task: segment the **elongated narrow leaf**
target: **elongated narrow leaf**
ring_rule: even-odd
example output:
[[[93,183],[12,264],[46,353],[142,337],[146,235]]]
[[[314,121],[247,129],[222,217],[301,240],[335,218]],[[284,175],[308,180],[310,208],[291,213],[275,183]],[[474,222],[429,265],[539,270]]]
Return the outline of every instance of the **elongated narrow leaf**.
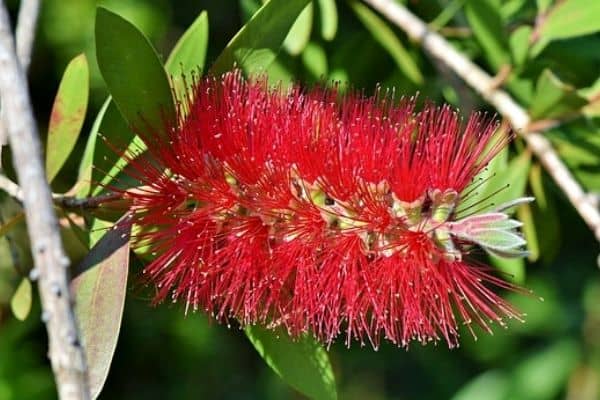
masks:
[[[185,91],[183,75],[189,79],[191,73],[197,73],[201,74],[204,69],[208,45],[209,29],[209,22],[207,12],[203,11],[179,39],[170,54],[165,65],[165,69],[171,76],[173,86],[178,97],[182,97]]]
[[[559,2],[550,9],[539,30],[537,40],[532,49],[532,54],[537,55],[552,41],[559,39],[565,39],[594,33],[600,31],[600,2],[587,0],[566,0]]]
[[[311,1],[300,14],[291,28],[283,44],[288,53],[292,55],[298,55],[303,51],[310,39],[313,24],[314,10],[313,5]]]
[[[295,21],[310,0],[270,0],[262,6],[259,10],[235,36],[226,47],[210,69],[211,74],[218,75],[230,70],[235,66],[239,67],[247,74],[264,72],[275,58]]]
[[[356,0],[351,0],[350,5],[357,16],[374,38],[391,56],[400,70],[415,84],[419,84],[423,83],[423,77],[413,58],[404,47],[399,39],[389,26],[369,8],[362,3]]]
[[[55,99],[50,117],[46,153],[46,175],[49,182],[53,180],[74,148],[81,130],[85,117],[87,107],[89,90],[89,70],[87,60],[83,53],[73,59],[68,65],[64,73]]]
[[[319,400],[330,400],[337,399],[337,395],[334,375],[326,351],[311,338],[306,337],[293,342],[285,333],[279,335],[272,331],[266,330],[257,326],[252,326],[245,329],[246,334],[258,352],[265,361],[284,381],[297,390],[312,399]]]
[[[317,2],[319,7],[321,28],[321,35],[324,39],[328,41],[332,40],[335,36],[337,32],[338,26],[338,15],[337,8],[335,0],[318,0]]]
[[[549,70],[547,69],[542,72],[537,83],[536,89],[529,113],[534,120],[545,118],[555,118],[580,109],[588,103],[587,99],[580,95],[573,86],[564,83]]]
[[[71,284],[71,289],[75,296],[75,311],[80,327],[88,364],[91,392],[93,399],[98,396],[105,382],[116,346],[118,338],[124,305],[128,272],[129,254],[129,226],[122,224],[115,229],[110,229],[92,249],[75,272],[75,277]]]
[[[88,137],[81,162],[78,171],[78,185],[77,194],[82,197],[88,195],[92,186],[92,168],[94,161],[94,156],[96,148],[98,133],[101,124],[105,113],[112,100],[109,96],[105,101],[98,113],[95,119]]]
[[[95,168],[92,174],[93,187],[92,194],[97,195],[108,185],[123,187],[125,183],[119,179],[127,179],[122,176],[118,176],[128,163],[126,159],[121,156],[125,154],[133,155],[133,151],[139,153],[145,149],[145,145],[141,139],[133,133],[123,118],[113,101],[108,106],[101,122],[98,133],[104,135],[109,143],[100,142],[96,144],[96,148],[94,152],[93,163]]]
[[[10,303],[12,312],[18,320],[22,321],[26,319],[29,314],[31,309],[32,299],[32,287],[31,283],[28,278],[23,278],[20,283],[12,297]]]
[[[500,10],[495,2],[491,0],[468,0],[465,5],[465,13],[477,40],[481,45],[484,51],[484,55],[492,67],[496,70],[509,61],[508,43],[504,29],[503,22]]]
[[[102,7],[98,7],[97,11],[95,32],[96,36],[96,52],[99,68],[113,100],[128,124],[139,129],[151,128],[158,132],[163,132],[166,121],[174,121],[175,115],[175,109],[167,75],[155,51],[146,37],[131,23],[114,13]]]
[[[520,66],[524,64],[527,58],[528,53],[529,49],[529,40],[532,30],[530,26],[525,25],[516,29],[511,35],[509,40],[512,56],[513,61],[515,65]]]

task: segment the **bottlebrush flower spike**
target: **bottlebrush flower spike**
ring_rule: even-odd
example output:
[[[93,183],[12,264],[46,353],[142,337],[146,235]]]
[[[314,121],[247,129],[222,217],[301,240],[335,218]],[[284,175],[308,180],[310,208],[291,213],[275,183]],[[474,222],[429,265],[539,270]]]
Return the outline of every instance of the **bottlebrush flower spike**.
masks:
[[[140,181],[140,187],[123,193],[131,200],[132,222],[137,226],[136,245],[149,247],[156,257],[143,271],[156,290],[156,303],[170,298],[196,310],[200,308],[220,320],[235,319],[242,323],[286,328],[293,337],[309,332],[328,344],[342,333],[350,345],[351,339],[368,340],[377,348],[382,337],[402,347],[414,340],[422,342],[445,340],[451,348],[458,344],[459,325],[476,323],[488,332],[493,321],[503,326],[505,318],[521,319],[521,314],[493,291],[491,287],[517,289],[468,256],[478,246],[491,253],[506,256],[522,256],[524,241],[516,231],[520,223],[509,218],[503,207],[484,214],[468,215],[460,207],[476,175],[509,140],[492,140],[498,125],[479,114],[472,114],[463,128],[458,115],[448,107],[428,106],[416,113],[411,99],[396,105],[386,95],[367,98],[354,94],[339,96],[335,90],[269,89],[265,79],[245,81],[237,71],[218,78],[205,78],[193,85],[190,102],[181,107],[179,124],[168,128],[168,135],[142,134],[149,152],[131,160],[131,175]]]

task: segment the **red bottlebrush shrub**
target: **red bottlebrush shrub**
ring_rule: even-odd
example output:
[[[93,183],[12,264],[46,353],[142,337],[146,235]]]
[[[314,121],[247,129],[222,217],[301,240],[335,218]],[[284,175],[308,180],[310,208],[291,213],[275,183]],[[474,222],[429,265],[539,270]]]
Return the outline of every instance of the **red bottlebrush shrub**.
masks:
[[[271,327],[284,327],[292,337],[309,332],[327,344],[343,333],[349,345],[351,339],[368,340],[376,347],[382,337],[400,346],[407,346],[413,339],[422,342],[445,340],[451,348],[458,344],[459,324],[475,322],[488,332],[492,321],[504,325],[503,318],[520,318],[520,314],[490,288],[514,288],[491,274],[490,269],[468,258],[473,247],[504,256],[522,256],[524,241],[515,231],[521,224],[505,215],[504,209],[529,199],[522,199],[484,214],[469,215],[460,207],[475,176],[508,141],[492,139],[498,125],[483,116],[473,113],[464,127],[458,115],[448,107],[428,106],[416,113],[413,101],[401,101],[398,106],[385,96],[338,95],[335,90],[270,89],[264,79],[246,81],[235,71],[220,78],[204,78],[193,86],[190,103],[182,107],[180,121],[164,135],[144,134],[148,154],[132,160],[132,175],[140,181],[140,187],[124,193],[131,201],[131,220],[137,227],[136,244],[149,247],[156,257],[144,269],[145,278],[156,287],[156,303],[169,298],[203,310],[220,320],[235,318],[243,325],[259,323]]]

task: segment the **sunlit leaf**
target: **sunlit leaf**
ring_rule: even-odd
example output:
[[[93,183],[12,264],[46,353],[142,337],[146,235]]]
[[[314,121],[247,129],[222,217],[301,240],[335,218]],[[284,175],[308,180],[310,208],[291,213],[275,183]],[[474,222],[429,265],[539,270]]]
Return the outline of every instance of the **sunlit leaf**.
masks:
[[[552,4],[554,0],[536,0],[536,4],[538,9],[538,13],[543,13],[547,11],[547,10]]]
[[[283,45],[290,55],[298,55],[303,51],[310,39],[312,30],[314,9],[312,2],[310,2],[300,14],[293,25],[284,41]]]
[[[129,125],[139,129],[151,128],[157,132],[163,132],[165,125],[168,121],[174,121],[175,111],[171,91],[166,73],[155,51],[148,40],[134,25],[112,12],[102,7],[98,7],[96,18],[96,52],[99,68],[110,93],[119,110]]]
[[[129,245],[130,225],[123,223],[108,231],[92,249],[75,271],[75,276],[71,284],[71,289],[75,297],[75,311],[80,328],[88,365],[90,386],[92,397],[96,398],[102,389],[107,376],[118,339],[125,299],[129,259]]]
[[[275,58],[296,19],[309,2],[309,0],[270,0],[262,6],[259,10],[235,36],[229,43],[211,67],[210,71],[211,75],[218,75],[229,71],[235,66],[239,67],[247,74],[262,73]]]
[[[529,111],[530,115],[533,120],[545,118],[555,118],[580,109],[589,101],[578,93],[575,88],[563,82],[554,75],[550,70],[546,69],[542,73],[537,83],[535,92],[531,107]]]
[[[50,117],[46,150],[46,175],[49,182],[54,179],[75,146],[85,118],[89,91],[89,70],[86,56],[81,54],[73,59],[66,68],[57,92]]]
[[[177,95],[181,98],[185,89],[183,79],[184,75],[190,85],[192,83],[190,73],[201,73],[204,69],[208,45],[209,29],[209,24],[207,12],[203,11],[196,19],[180,38],[171,52],[165,64],[165,69],[171,76],[173,86]]]
[[[327,76],[328,70],[328,66],[327,55],[325,51],[318,43],[310,42],[306,47],[302,54],[302,59],[304,66],[309,73],[316,79],[320,79]]]
[[[353,0],[349,3],[359,19],[365,26],[372,35],[375,40],[391,55],[399,69],[415,84],[423,84],[423,77],[419,68],[414,61],[413,58],[404,47],[396,35],[386,22],[379,17],[369,8],[357,0]]]
[[[319,7],[321,28],[321,35],[324,39],[328,41],[332,40],[335,36],[338,28],[338,15],[337,8],[335,0],[316,0]]]
[[[92,176],[93,174],[92,169],[97,142],[98,132],[106,111],[112,100],[109,96],[105,101],[98,113],[95,119],[86,143],[86,146],[84,152],[78,171],[78,182],[79,184],[77,192],[78,195],[83,197],[88,195],[92,186]]]
[[[337,399],[337,394],[334,375],[326,351],[310,337],[306,337],[293,341],[284,333],[278,333],[255,326],[249,326],[245,330],[248,337],[258,352],[265,361],[284,381],[297,390],[312,399],[319,400],[332,400]]]
[[[27,278],[23,278],[20,283],[12,297],[10,303],[11,309],[14,315],[18,320],[22,321],[26,319],[30,312],[32,303],[32,286],[30,280]]]
[[[510,381],[507,375],[501,371],[491,370],[477,376],[471,380],[458,391],[452,398],[452,400],[479,400],[483,399],[490,400],[505,400],[510,387]]]
[[[513,61],[515,65],[520,66],[524,64],[527,58],[528,53],[529,49],[529,41],[532,30],[532,27],[524,25],[515,30],[511,35],[509,41]]]
[[[600,2],[587,0],[565,0],[559,2],[549,10],[538,31],[537,39],[532,49],[532,54],[537,55],[552,41],[560,39],[565,39],[585,35],[600,31]]]

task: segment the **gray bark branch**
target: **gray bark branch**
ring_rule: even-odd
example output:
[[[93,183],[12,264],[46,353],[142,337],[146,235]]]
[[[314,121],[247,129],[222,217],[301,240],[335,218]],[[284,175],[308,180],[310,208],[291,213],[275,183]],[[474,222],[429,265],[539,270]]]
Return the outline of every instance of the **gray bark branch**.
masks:
[[[66,400],[77,399],[89,399],[89,389],[85,354],[82,347],[73,310],[72,296],[69,289],[68,273],[69,261],[62,246],[58,222],[53,210],[53,200],[43,167],[39,138],[29,96],[26,76],[17,58],[13,34],[11,30],[9,16],[4,3],[0,0],[0,97],[5,114],[5,126],[13,156],[13,162],[22,191],[22,195],[29,236],[31,240],[34,265],[30,278],[37,280],[49,341],[49,355],[60,399]]]

